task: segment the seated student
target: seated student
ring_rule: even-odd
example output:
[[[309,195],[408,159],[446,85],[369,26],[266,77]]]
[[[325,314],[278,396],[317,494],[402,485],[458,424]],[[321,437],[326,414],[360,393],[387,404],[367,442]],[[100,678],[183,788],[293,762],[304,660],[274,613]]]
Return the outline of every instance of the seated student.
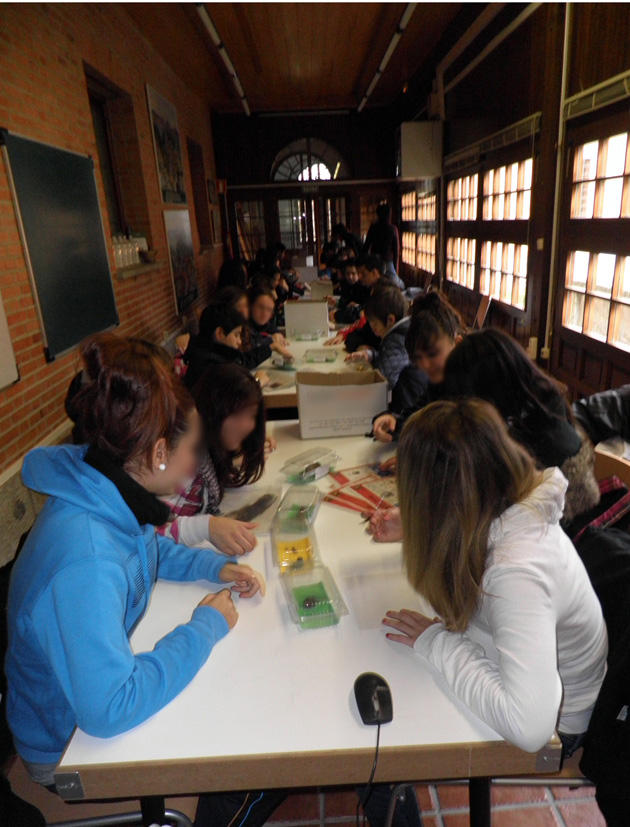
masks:
[[[617,388],[604,391],[579,400],[573,403],[572,411],[576,420],[584,429],[594,444],[616,438],[630,442],[630,383]]]
[[[577,551],[560,526],[567,482],[557,467],[538,472],[530,455],[512,438],[498,412],[482,400],[438,401],[415,414],[406,424],[398,448],[398,485],[403,533],[403,554],[407,576],[414,589],[428,601],[437,617],[426,617],[412,608],[388,612],[383,622],[390,630],[387,639],[410,646],[439,671],[452,691],[475,715],[509,742],[530,753],[541,749],[557,728],[567,756],[580,747],[606,671],[607,634],[601,608]],[[494,656],[475,639],[478,632],[491,635]]]
[[[228,287],[236,287],[245,288],[247,278],[244,265],[239,257],[226,259],[222,264],[219,270],[217,285],[217,290],[220,291]]]
[[[262,283],[258,285],[251,286],[248,292],[249,304],[249,315],[248,324],[250,329],[252,346],[267,342],[271,339],[275,343],[285,347],[288,343],[276,326],[274,320],[276,296],[268,284]]]
[[[558,466],[568,481],[563,516],[564,529],[572,536],[570,524],[576,517],[590,511],[600,502],[600,489],[594,474],[594,457],[592,443],[574,422],[571,411],[558,384],[539,369],[519,344],[506,333],[497,329],[490,328],[470,333],[450,356],[445,367],[444,386],[445,395],[449,398],[477,397],[485,400],[495,406],[507,424],[511,436],[522,445],[543,468]]]
[[[257,345],[253,345],[252,340],[251,329],[248,323],[250,312],[248,294],[246,290],[236,287],[228,287],[218,293],[217,301],[228,305],[241,314],[245,321],[241,331],[241,344],[240,348],[244,357],[243,365],[251,370],[270,357],[272,352],[277,352],[283,355],[289,355],[288,351],[279,343],[268,338]]]
[[[265,410],[260,386],[246,369],[236,364],[216,364],[207,368],[191,392],[202,423],[202,449],[195,473],[171,494],[161,498],[170,508],[171,520],[159,528],[158,532],[188,546],[194,546],[208,540],[222,553],[240,555],[253,550],[257,543],[252,531],[256,524],[220,516],[219,506],[226,489],[250,484],[258,480],[263,473],[265,462]]]
[[[54,769],[76,725],[95,737],[110,737],[129,730],[149,718],[180,693],[207,660],[214,646],[239,619],[228,589],[205,596],[189,620],[162,638],[152,651],[134,654],[129,643],[129,635],[145,612],[157,577],[181,582],[204,579],[214,583],[237,582],[233,588],[246,598],[259,591],[258,574],[211,550],[191,549],[155,534],[155,526],[164,523],[169,510],[157,497],[171,492],[187,478],[195,466],[201,424],[192,399],[173,372],[142,343],[100,333],[80,346],[87,380],[73,401],[87,444],[33,449],[25,458],[22,473],[26,486],[50,496],[37,518],[13,569],[8,604],[8,650],[5,667],[8,684],[7,714],[17,750],[34,782],[52,786]]]
[[[386,378],[390,389],[395,386],[402,371],[409,363],[409,357],[405,345],[405,338],[409,329],[410,318],[406,316],[407,305],[401,292],[397,287],[386,285],[378,285],[372,292],[365,306],[365,316],[374,334],[382,340],[377,350],[364,345],[355,352],[346,357],[346,361],[358,362],[363,361],[370,363]]]
[[[331,310],[330,317],[332,322],[348,324],[357,320],[370,293],[370,288],[360,282],[356,261],[352,259],[346,259],[341,266],[341,273],[342,277],[340,282],[339,299],[336,309]]]
[[[463,340],[466,330],[463,320],[458,312],[438,290],[431,290],[427,294],[420,296],[413,302],[410,313],[410,323],[405,342],[411,365],[427,378],[413,374],[410,366],[404,369],[393,391],[389,411],[376,417],[373,424],[373,438],[383,442],[391,442],[396,438],[409,415],[441,397],[441,388],[446,362],[453,349]]]
[[[257,359],[264,360],[272,349],[286,356],[292,355],[285,348],[273,341],[269,341],[266,348],[262,342],[247,353],[241,351],[241,334],[245,321],[242,315],[228,304],[214,303],[204,309],[200,319],[200,331],[198,336],[192,338],[184,355],[184,360],[188,366],[184,379],[186,386],[192,388],[209,365],[224,363],[233,363],[249,367]],[[269,382],[266,372],[258,371],[256,377],[263,387]]]

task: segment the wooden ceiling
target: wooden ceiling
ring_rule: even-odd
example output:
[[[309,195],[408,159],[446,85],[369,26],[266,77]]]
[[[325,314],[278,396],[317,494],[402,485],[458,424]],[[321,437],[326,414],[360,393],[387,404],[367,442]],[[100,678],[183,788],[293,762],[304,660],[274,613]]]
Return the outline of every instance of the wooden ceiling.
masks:
[[[253,112],[342,109],[356,107],[367,89],[406,7],[405,3],[306,3],[205,3],[206,9],[233,63]],[[200,20],[195,4],[129,3],[124,6],[141,31],[175,72],[203,97],[213,110],[221,112],[242,111],[240,100],[216,48]],[[414,12],[383,75],[371,95],[368,106],[383,105],[393,100],[423,63],[461,7],[461,3],[419,3]]]

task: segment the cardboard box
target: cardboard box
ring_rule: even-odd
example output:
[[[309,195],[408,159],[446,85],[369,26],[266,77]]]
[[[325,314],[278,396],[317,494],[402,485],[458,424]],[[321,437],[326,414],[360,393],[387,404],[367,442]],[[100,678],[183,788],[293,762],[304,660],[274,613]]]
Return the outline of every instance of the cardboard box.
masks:
[[[363,372],[350,371],[334,373],[321,373],[305,371],[298,371],[296,379],[300,432],[302,439],[338,436],[363,435],[371,431],[373,417],[386,410],[388,405],[388,389],[387,380],[377,371],[370,370]]]
[[[316,301],[325,300],[327,296],[332,296],[333,294],[334,286],[331,281],[313,281],[311,284],[311,300]]]
[[[286,335],[288,339],[316,339],[327,334],[329,329],[328,306],[326,301],[287,301],[284,306],[285,312],[285,319]]]

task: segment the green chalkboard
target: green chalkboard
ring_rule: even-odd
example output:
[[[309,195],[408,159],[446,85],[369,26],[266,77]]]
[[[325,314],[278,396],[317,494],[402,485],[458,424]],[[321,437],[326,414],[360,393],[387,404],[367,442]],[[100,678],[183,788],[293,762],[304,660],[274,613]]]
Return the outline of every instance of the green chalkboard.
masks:
[[[92,159],[88,156],[78,154],[10,133],[5,129],[0,129],[0,141],[12,189],[15,207],[43,334],[46,357],[49,361],[76,345],[86,336],[119,324]]]

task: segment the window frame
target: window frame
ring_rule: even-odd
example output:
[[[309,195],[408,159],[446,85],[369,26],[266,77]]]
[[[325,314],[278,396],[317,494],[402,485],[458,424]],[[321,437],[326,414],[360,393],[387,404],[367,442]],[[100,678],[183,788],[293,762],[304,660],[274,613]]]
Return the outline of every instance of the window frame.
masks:
[[[426,288],[438,272],[439,230],[440,178],[420,179],[411,186],[406,186],[399,191],[401,254],[401,262],[413,273],[416,280],[421,280]],[[428,209],[430,215],[421,217],[421,211],[419,203],[422,198],[429,199],[429,204],[422,207]],[[420,265],[423,256],[427,256],[433,262],[433,269],[428,269]],[[427,245],[432,248],[432,252],[420,248],[420,241],[427,238],[433,239]],[[404,246],[406,252],[412,251],[413,261],[403,261],[402,251]]]

